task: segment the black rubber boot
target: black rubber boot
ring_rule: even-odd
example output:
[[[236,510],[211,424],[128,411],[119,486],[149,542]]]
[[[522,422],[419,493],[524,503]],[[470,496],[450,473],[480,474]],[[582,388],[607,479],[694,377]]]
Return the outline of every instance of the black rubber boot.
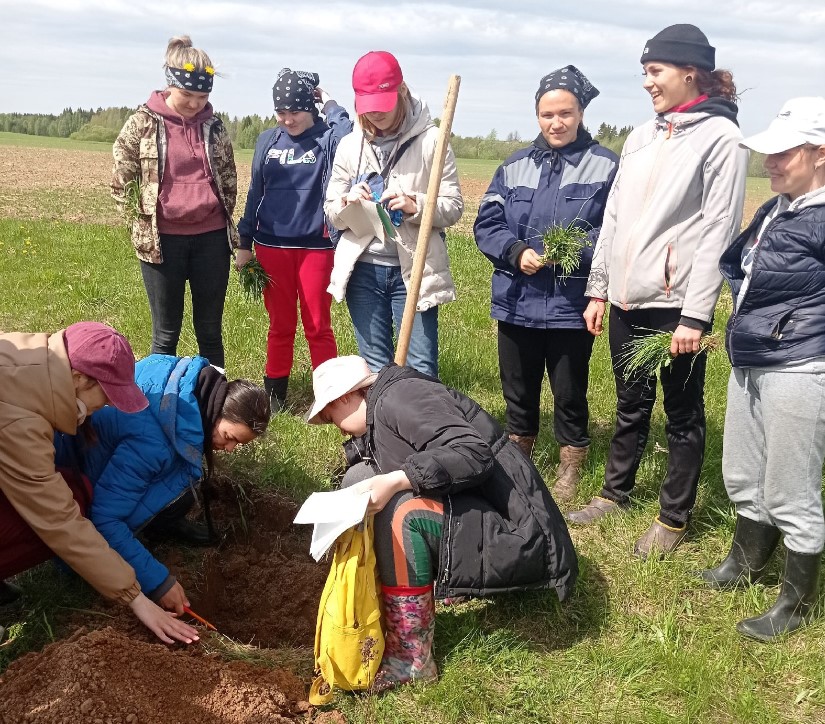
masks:
[[[287,391],[289,376],[277,378],[264,377],[264,387],[270,399],[270,404],[271,416],[280,412],[285,408],[286,402]]]
[[[761,577],[778,543],[780,536],[780,530],[774,526],[757,522],[738,514],[730,552],[724,560],[715,568],[699,571],[697,575],[703,579],[709,586],[719,589],[727,589],[755,582]]]
[[[735,626],[740,634],[760,641],[767,642],[800,628],[807,620],[817,599],[818,585],[822,554],[803,554],[788,550],[780,595],[772,608],[760,616],[743,620]]]
[[[0,606],[8,605],[18,600],[22,595],[22,589],[18,586],[3,580],[0,583]]]

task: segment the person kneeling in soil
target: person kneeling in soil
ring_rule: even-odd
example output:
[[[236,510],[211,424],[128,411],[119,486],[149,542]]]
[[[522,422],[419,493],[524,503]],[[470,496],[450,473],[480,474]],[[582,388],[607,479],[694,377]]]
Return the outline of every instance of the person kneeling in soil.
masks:
[[[62,474],[55,467],[54,431],[73,434],[86,422],[87,415],[111,404],[127,419],[135,416],[149,404],[134,380],[135,359],[128,341],[111,327],[95,322],[79,322],[53,334],[0,333],[0,605],[13,602],[22,592],[5,580],[57,555],[104,596],[129,606],[141,621],[164,642],[197,640],[196,630],[165,612],[143,594],[132,567],[112,548],[84,515],[89,499],[88,481],[80,475]]]
[[[246,380],[230,381],[204,358],[151,355],[136,363],[135,380],[150,402],[148,408],[132,416],[107,407],[91,416],[92,441],[76,438],[62,441],[60,460],[72,458],[92,482],[95,489],[89,517],[106,540],[134,568],[138,580],[151,599],[180,615],[189,604],[182,586],[134,535],[139,530],[152,539],[168,537],[199,546],[215,542],[208,527],[188,521],[185,516],[195,502],[194,487],[204,474],[202,464],[205,456],[207,469],[206,482],[211,476],[214,451],[232,452],[238,445],[250,442],[266,431],[270,412],[268,393]]]
[[[437,679],[433,648],[435,597],[481,596],[529,589],[554,588],[562,602],[569,596],[579,572],[576,555],[565,522],[536,468],[488,413],[470,398],[413,369],[389,364],[374,375],[362,357],[345,355],[325,362],[313,372],[315,401],[306,418],[310,424],[332,423],[351,437],[344,445],[351,466],[342,485],[357,484],[372,491],[367,513],[375,515],[374,547],[382,586],[385,650],[375,687],[380,690],[415,680],[430,681]]]

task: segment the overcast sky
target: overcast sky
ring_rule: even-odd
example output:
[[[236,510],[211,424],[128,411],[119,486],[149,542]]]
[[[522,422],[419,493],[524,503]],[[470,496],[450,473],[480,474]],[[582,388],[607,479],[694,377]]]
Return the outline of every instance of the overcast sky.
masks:
[[[637,125],[653,115],[649,96],[642,90],[639,60],[645,41],[668,24],[690,22],[699,26],[717,49],[717,66],[732,69],[738,88],[743,91],[739,121],[746,135],[761,130],[790,96],[825,94],[825,0],[692,0],[688,3],[667,3],[660,0],[559,2],[552,0],[469,0],[461,2],[313,1],[180,2],[147,0],[0,0],[0,112],[60,112],[64,107],[135,106],[163,84],[162,63],[168,37],[186,33],[210,55],[219,73],[211,99],[215,107],[232,115],[271,113],[271,85],[280,67],[319,72],[322,86],[347,108],[352,108],[351,70],[358,57],[371,50],[388,50],[397,56],[409,86],[428,102],[434,116],[440,115],[450,74],[460,74],[462,81],[453,131],[461,135],[485,134],[494,128],[502,138],[514,130],[529,139],[537,133],[532,99],[540,76],[569,62],[578,66],[602,92],[587,110],[585,121],[593,131],[602,122]]]

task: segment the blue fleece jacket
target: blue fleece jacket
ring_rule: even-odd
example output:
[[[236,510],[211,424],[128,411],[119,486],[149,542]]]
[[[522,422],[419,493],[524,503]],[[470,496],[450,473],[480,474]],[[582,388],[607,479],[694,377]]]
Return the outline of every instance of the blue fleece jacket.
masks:
[[[582,315],[588,300],[584,294],[594,246],[599,234],[608,193],[616,173],[618,156],[591,140],[588,134],[580,132],[578,139],[564,148],[548,150],[532,145],[513,154],[498,168],[480,206],[474,229],[476,244],[493,264],[491,303],[491,318],[519,326],[535,328],[586,328]],[[542,233],[553,224],[567,226],[572,223],[587,230],[592,245],[583,250],[581,263],[566,280],[561,280],[554,266],[546,266],[533,275],[525,275],[518,267],[519,257],[528,247],[543,255]]]
[[[200,370],[209,364],[204,357],[182,358],[165,355],[150,355],[136,364],[136,382],[149,399],[149,408],[136,414],[125,414],[108,405],[90,417],[99,442],[87,448],[83,469],[95,487],[89,518],[107,541],[134,569],[143,590],[150,596],[169,576],[168,569],[155,559],[133,535],[201,478],[204,435],[200,410],[194,393]]]
[[[239,224],[242,248],[251,249],[253,238],[255,243],[270,247],[316,249],[331,249],[333,245],[323,211],[323,203],[335,151],[341,138],[351,132],[353,125],[345,109],[336,105],[328,109],[326,121],[319,119],[310,129],[293,138],[281,127],[266,130],[258,137],[252,163],[252,174],[244,214]]]

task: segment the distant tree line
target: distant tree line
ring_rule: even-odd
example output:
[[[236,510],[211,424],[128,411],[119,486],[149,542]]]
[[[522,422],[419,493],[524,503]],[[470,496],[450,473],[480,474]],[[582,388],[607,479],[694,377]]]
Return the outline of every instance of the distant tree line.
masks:
[[[59,114],[0,113],[0,131],[45,136],[49,136],[110,143],[114,141],[126,120],[136,109],[126,107],[112,107],[85,110],[66,108]],[[451,134],[451,144],[456,157],[495,160],[503,160],[516,151],[529,145],[530,141],[522,140],[518,132],[509,132],[504,139],[499,139],[497,132],[494,128],[485,136],[467,137]],[[262,131],[275,125],[275,116],[262,117],[257,114],[230,118],[227,113],[218,112],[236,148],[253,149],[257,138]],[[597,142],[619,154],[633,126],[619,127],[602,122],[594,135]],[[763,167],[764,155],[751,153],[748,176],[763,177],[767,175]]]

